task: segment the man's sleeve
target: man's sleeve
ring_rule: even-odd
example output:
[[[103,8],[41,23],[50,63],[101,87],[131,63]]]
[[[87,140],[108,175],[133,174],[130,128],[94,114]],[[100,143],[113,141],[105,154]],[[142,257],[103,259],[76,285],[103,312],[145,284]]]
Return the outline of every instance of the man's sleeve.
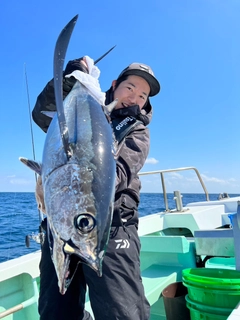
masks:
[[[49,117],[43,114],[42,111],[56,111],[56,106],[54,90],[54,80],[52,79],[53,80],[49,81],[43,90],[39,95],[37,99],[36,103],[32,112],[32,117],[35,123],[46,133],[51,122],[52,118]],[[63,99],[66,99],[65,98],[71,90],[76,81],[73,77],[69,78],[63,78]]]
[[[125,189],[131,188],[131,185],[134,184],[134,180],[139,171],[141,170],[147,158],[149,150],[149,130],[145,126],[141,125],[139,129],[135,130],[127,136],[120,152],[119,158],[117,162],[116,192],[116,193]]]

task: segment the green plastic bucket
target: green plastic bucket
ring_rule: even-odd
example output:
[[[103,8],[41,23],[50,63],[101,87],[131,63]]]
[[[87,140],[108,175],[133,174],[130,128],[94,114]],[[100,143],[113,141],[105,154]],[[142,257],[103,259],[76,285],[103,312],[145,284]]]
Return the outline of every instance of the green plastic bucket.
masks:
[[[203,305],[195,302],[190,299],[188,295],[186,297],[186,304],[190,311],[191,320],[226,320],[230,314],[232,310],[232,309],[223,308],[219,308]]]
[[[240,300],[240,271],[234,270],[221,269],[207,268],[189,268],[182,271],[183,284],[187,287],[188,291],[188,295],[191,301],[202,304],[206,306],[210,306],[220,308],[234,309]]]

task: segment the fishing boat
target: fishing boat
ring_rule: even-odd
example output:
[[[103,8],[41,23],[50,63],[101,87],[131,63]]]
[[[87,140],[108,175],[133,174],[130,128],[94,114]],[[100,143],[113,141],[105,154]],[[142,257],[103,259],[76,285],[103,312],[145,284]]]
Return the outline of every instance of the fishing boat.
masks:
[[[236,244],[240,237],[240,232],[238,224],[240,220],[240,196],[230,197],[226,194],[220,194],[218,200],[210,201],[208,192],[201,176],[195,166],[182,168],[155,171],[151,172],[141,172],[139,176],[152,175],[159,175],[166,210],[139,218],[140,219],[138,232],[141,240],[141,272],[146,296],[151,306],[151,320],[173,320],[168,317],[166,298],[163,291],[171,285],[181,283],[183,270],[202,268],[223,268],[240,270],[240,258]],[[39,270],[40,250],[5,262],[0,263],[0,319],[11,320],[39,320],[38,309],[39,283]],[[165,179],[165,175],[171,172],[187,171],[192,169],[196,175],[205,195],[205,201],[189,203],[183,207],[181,191],[175,191],[173,195],[176,204],[174,209],[169,209]],[[240,319],[240,310],[237,305],[226,319],[233,320]],[[90,303],[87,297],[86,308],[92,315]],[[181,317],[176,304],[175,310],[179,315],[177,320]],[[174,303],[175,295],[168,297]],[[224,319],[221,315],[218,319]]]

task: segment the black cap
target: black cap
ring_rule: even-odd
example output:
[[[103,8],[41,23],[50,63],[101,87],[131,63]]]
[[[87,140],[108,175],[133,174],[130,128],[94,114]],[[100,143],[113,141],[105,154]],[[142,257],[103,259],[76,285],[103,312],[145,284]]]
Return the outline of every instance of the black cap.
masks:
[[[146,80],[148,83],[150,87],[150,92],[149,96],[154,96],[159,93],[160,89],[160,84],[157,79],[156,79],[152,70],[148,65],[140,63],[132,63],[126,68],[122,71],[118,77],[118,79],[123,76],[134,75],[139,76]]]

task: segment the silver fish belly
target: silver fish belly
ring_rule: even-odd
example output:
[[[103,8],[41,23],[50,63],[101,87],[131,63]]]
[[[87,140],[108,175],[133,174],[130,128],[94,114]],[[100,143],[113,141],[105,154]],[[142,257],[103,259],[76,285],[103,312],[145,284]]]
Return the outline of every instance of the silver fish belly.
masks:
[[[43,151],[42,166],[42,177],[45,203],[51,237],[50,246],[53,262],[56,270],[60,292],[64,295],[68,286],[69,265],[72,254],[77,255],[80,261],[86,264],[97,272],[101,276],[101,266],[109,237],[109,233],[112,219],[116,166],[113,154],[113,135],[111,126],[107,120],[100,104],[89,94],[88,90],[77,81],[70,93],[64,101],[64,112],[69,135],[69,154],[67,155],[64,150],[57,116],[54,117],[48,130]]]

